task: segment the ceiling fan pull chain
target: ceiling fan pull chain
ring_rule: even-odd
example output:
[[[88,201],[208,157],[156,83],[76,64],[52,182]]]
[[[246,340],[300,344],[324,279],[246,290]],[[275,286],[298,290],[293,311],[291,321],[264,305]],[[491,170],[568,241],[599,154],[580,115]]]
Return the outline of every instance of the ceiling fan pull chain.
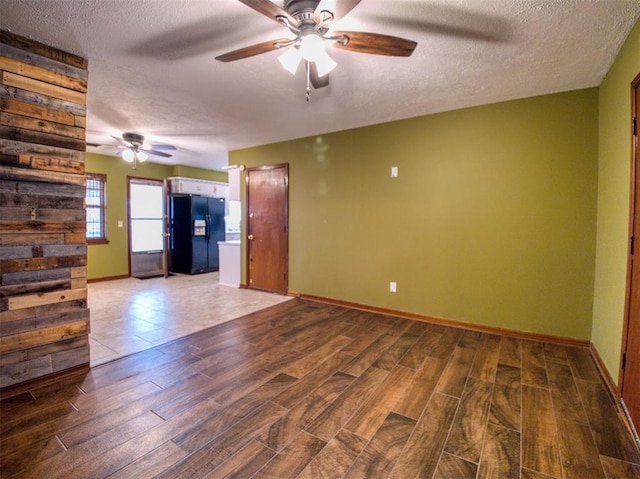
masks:
[[[309,102],[310,100],[310,66],[309,61],[305,61],[306,71],[306,101]]]

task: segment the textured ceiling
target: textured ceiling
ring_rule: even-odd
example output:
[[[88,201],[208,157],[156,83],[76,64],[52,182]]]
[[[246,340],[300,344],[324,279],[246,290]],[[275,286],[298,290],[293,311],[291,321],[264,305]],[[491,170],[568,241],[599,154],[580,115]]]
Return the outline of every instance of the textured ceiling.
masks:
[[[130,131],[144,134],[148,139],[170,143],[179,148],[167,163],[218,169],[227,163],[227,151],[459,108],[599,85],[640,13],[640,0],[364,0],[348,15],[334,25],[336,29],[366,31],[399,36],[419,42],[410,58],[387,57],[330,49],[330,54],[338,64],[327,88],[312,91],[311,103],[305,102],[305,78],[301,68],[295,77],[286,72],[277,61],[277,51],[230,63],[216,62],[214,56],[248,45],[285,36],[288,30],[235,0],[0,0],[0,28],[88,58],[89,64],[87,139],[91,142],[112,142],[108,133]],[[102,146],[89,150],[113,155],[115,149]]]

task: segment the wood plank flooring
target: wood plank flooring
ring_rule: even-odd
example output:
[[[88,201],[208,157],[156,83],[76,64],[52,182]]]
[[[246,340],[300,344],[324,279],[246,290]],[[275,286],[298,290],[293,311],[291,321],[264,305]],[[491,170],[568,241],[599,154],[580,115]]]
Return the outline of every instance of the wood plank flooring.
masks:
[[[42,383],[0,400],[0,477],[5,478],[284,478],[427,478],[602,479],[640,478],[640,453],[612,402],[586,349],[510,338],[386,316],[295,299],[157,347],[62,378],[54,384]]]

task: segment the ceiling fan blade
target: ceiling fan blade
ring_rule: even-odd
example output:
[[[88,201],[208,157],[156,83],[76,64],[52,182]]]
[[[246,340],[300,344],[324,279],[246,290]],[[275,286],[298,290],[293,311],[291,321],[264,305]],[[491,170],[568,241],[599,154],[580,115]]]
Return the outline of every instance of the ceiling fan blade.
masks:
[[[329,85],[329,74],[327,74],[322,77],[319,76],[316,64],[310,61],[309,66],[310,70],[309,75],[310,73],[310,79],[311,83],[315,89],[323,88]]]
[[[291,40],[284,38],[273,40],[253,45],[229,52],[214,58],[219,61],[226,62],[234,61],[250,57],[256,55],[269,52],[279,48],[278,44],[288,42]]]
[[[291,24],[296,25],[297,21],[286,11],[269,0],[237,0],[239,1],[247,6],[279,23],[278,17],[285,17]]]
[[[382,55],[407,57],[411,55],[417,45],[417,42],[393,36],[364,32],[355,32],[345,31],[343,32],[332,32],[331,35],[335,37],[340,37],[345,36],[348,40],[344,46],[341,42],[335,42],[333,46],[337,48],[356,52]]]
[[[159,151],[152,149],[150,150],[144,150],[147,154],[163,157],[168,158],[172,156],[172,155]]]
[[[324,11],[330,11],[333,15],[333,20],[336,21],[346,15],[359,4],[361,0],[321,0],[316,8],[314,12],[313,19],[316,23],[321,23],[323,19],[321,13]]]
[[[176,147],[172,145],[166,144],[151,144],[150,147],[151,149],[156,150],[176,150]]]
[[[118,141],[119,144],[124,145],[127,143],[120,137],[112,135],[108,135]]]

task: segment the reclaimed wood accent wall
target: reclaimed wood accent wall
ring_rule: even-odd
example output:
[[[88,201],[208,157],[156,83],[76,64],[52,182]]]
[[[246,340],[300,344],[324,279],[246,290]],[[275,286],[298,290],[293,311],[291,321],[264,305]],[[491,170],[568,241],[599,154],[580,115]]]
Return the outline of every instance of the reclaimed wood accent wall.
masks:
[[[87,253],[85,215],[85,133],[87,76],[87,61],[82,58],[7,32],[0,30],[0,388],[89,363],[89,310],[87,305],[86,270]]]

